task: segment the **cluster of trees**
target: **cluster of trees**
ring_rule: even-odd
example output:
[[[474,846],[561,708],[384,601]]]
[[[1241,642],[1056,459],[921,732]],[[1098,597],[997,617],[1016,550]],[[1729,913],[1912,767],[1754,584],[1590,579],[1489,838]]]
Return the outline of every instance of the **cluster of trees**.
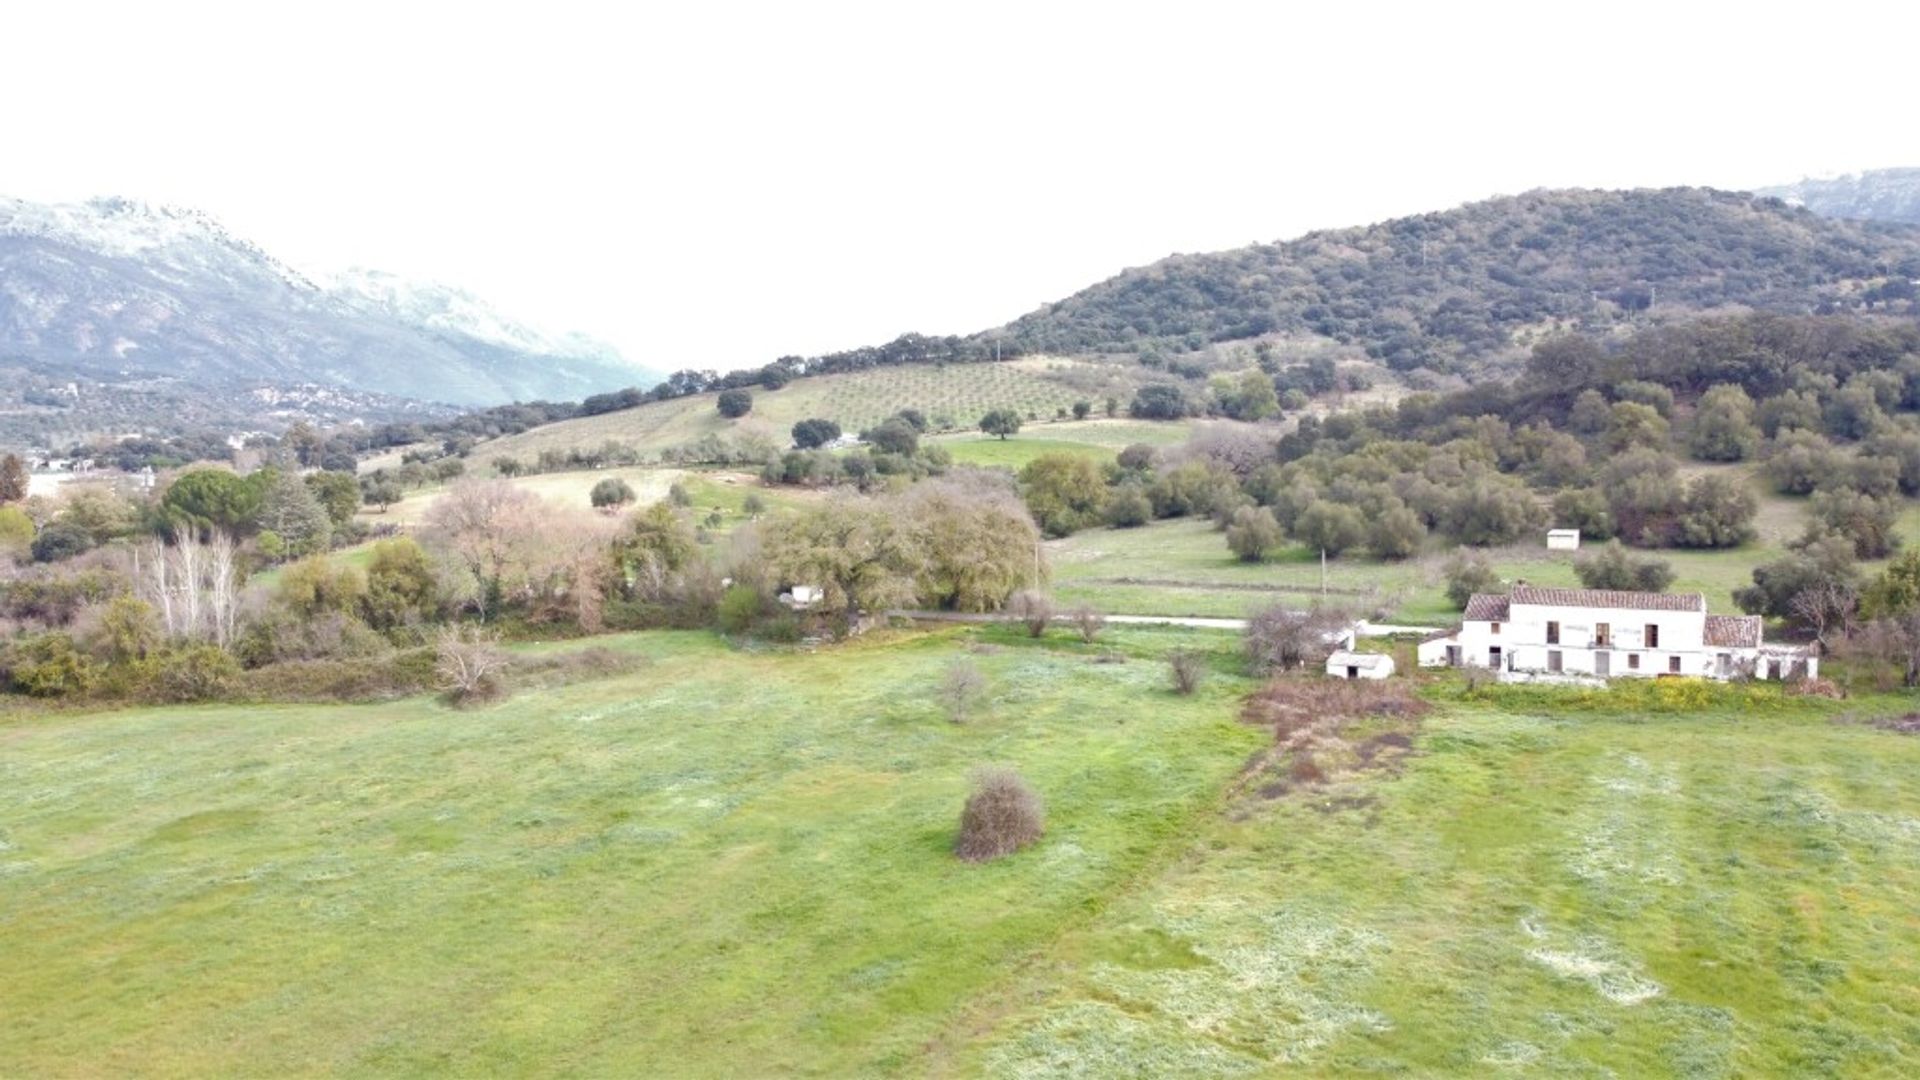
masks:
[[[0,502],[0,555],[46,563],[68,560],[114,542],[153,536],[171,536],[182,528],[202,534],[218,530],[250,541],[263,558],[277,560],[325,551],[338,540],[359,540],[365,529],[353,519],[364,498],[359,482],[351,474],[325,471],[301,474],[268,467],[243,476],[219,467],[201,467],[178,475],[157,499],[129,492],[109,482],[71,484],[58,499],[38,497]]]
[[[775,484],[814,487],[847,485],[866,493],[945,473],[952,465],[951,455],[945,448],[922,441],[931,426],[927,416],[918,409],[907,408],[859,434],[865,445],[840,453],[822,449],[842,436],[840,425],[828,419],[806,419],[793,426],[792,435],[798,449],[770,455],[760,473],[764,482]]]
[[[244,477],[216,468],[186,472],[150,503],[105,504],[97,491],[70,498],[60,524],[91,522],[112,534],[57,564],[31,566],[0,578],[0,688],[44,696],[90,693],[171,701],[228,694],[257,672],[287,672],[285,679],[326,679],[338,687],[421,689],[435,670],[474,652],[470,635],[445,636],[445,627],[473,623],[509,633],[708,626],[791,639],[811,617],[840,632],[865,614],[900,605],[991,611],[1043,575],[1036,528],[1006,477],[969,471],[874,498],[845,495],[800,514],[735,530],[732,550],[712,558],[681,497],[631,511],[632,491],[615,480],[595,490],[594,508],[554,506],[503,479],[461,479],[430,507],[418,537],[378,540],[361,566],[326,557],[331,509],[350,511],[360,494],[349,476],[263,470]],[[797,584],[821,589],[825,606],[813,615],[795,615],[777,597]],[[257,572],[289,558],[272,580]]]
[[[773,521],[766,527],[759,563],[771,584],[806,585],[823,591],[823,605],[851,621],[860,613],[915,606],[965,611],[995,611],[1020,589],[1036,584],[1045,571],[1040,553],[1040,532],[1008,481],[995,474],[965,469],[879,498],[844,497]]]

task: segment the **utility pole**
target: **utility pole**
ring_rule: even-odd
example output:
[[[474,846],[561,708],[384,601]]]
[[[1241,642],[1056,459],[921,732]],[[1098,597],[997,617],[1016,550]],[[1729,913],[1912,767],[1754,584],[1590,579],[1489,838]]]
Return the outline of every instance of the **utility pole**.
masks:
[[[1323,546],[1320,550],[1320,592],[1323,603],[1326,597],[1328,585],[1327,578],[1327,559],[1326,550]]]

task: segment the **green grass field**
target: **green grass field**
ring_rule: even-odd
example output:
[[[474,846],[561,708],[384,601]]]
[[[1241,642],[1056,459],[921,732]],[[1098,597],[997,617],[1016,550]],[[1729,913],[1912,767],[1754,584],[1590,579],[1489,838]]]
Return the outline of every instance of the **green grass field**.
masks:
[[[756,430],[786,447],[793,423],[812,417],[834,420],[850,433],[871,427],[905,407],[919,408],[938,426],[969,431],[987,411],[1004,407],[1051,422],[1057,411],[1083,399],[1099,406],[1110,393],[1125,404],[1140,381],[1137,367],[1120,363],[1038,357],[992,364],[911,365],[844,374],[802,378],[775,392],[753,387],[753,412],[736,421],[718,415],[714,394],[704,394],[553,424],[483,444],[474,453],[481,462],[505,455],[530,462],[543,450],[596,449],[610,441],[626,444],[651,457],[707,435]]]
[[[1281,548],[1262,564],[1239,563],[1226,547],[1224,535],[1205,520],[1174,519],[1132,529],[1095,528],[1047,544],[1056,598],[1065,605],[1088,604],[1108,613],[1237,617],[1277,602],[1306,604],[1318,598],[1322,574],[1317,553],[1298,547]],[[1328,599],[1369,615],[1378,606],[1400,622],[1440,626],[1457,621],[1458,613],[1444,597],[1444,565],[1455,549],[1435,538],[1425,556],[1389,563],[1357,553],[1328,561]],[[1805,521],[1804,500],[1757,492],[1759,496],[1758,539],[1740,548],[1716,550],[1666,550],[1650,553],[1670,563],[1676,576],[1670,591],[1704,592],[1711,611],[1736,614],[1732,591],[1752,583],[1752,568],[1784,555],[1788,541],[1801,535]],[[1504,580],[1556,586],[1578,586],[1573,566],[1582,553],[1547,551],[1542,541],[1484,551]],[[1908,544],[1920,544],[1920,507],[1908,506],[1898,525]],[[1883,562],[1866,562],[1862,574],[1876,573]]]
[[[1820,719],[1817,710],[1765,716],[1730,705],[1689,716],[1565,714],[1546,701],[1539,711],[1462,704],[1430,718],[1404,771],[1280,801],[1254,813],[1210,818],[1182,858],[1061,939],[998,1000],[1017,1004],[977,1012],[992,1033],[951,1045],[952,1072],[1015,1076],[1331,1075],[1910,1076],[1920,1069],[1920,926],[1911,901],[1920,885],[1920,739]]]
[[[1232,637],[1135,630],[1111,635],[1128,663],[1101,664],[1062,634],[1036,646],[1000,630],[888,633],[822,652],[736,653],[708,635],[656,633],[607,640],[647,659],[641,671],[460,713],[426,700],[353,707],[189,708],[22,717],[0,729],[0,945],[0,1060],[12,1076],[424,1074],[1176,1076],[1339,1072],[1901,1076],[1920,1068],[1920,785],[1920,739],[1831,719],[1835,706],[1720,690],[1704,713],[1646,712],[1653,695],[1522,696],[1469,701],[1447,680],[1400,764],[1279,797],[1231,792],[1241,764],[1268,736],[1237,721]],[[987,761],[1017,764],[1048,801],[1049,831],[1036,848],[982,867],[948,854],[969,768]],[[993,685],[990,706],[965,727],[944,720],[929,689],[970,640]],[[1156,656],[1177,642],[1214,650],[1216,672],[1197,698],[1173,697]]]
[[[424,700],[364,707],[188,708],[32,719],[0,730],[0,937],[9,974],[0,984],[0,1059],[10,1075],[581,1072],[604,1075],[749,1075],[903,1070],[951,1016],[1169,852],[1258,738],[1231,720],[1240,682],[1224,674],[1199,698],[1174,698],[1158,663],[1092,664],[1088,650],[1013,648],[974,658],[994,682],[990,705],[965,728],[944,719],[930,689],[960,652],[957,635],[885,636],[819,654],[736,654],[705,635],[652,634],[621,639],[651,660],[642,674],[545,692],[466,714]],[[990,761],[1016,764],[1052,804],[1047,845],[1030,856],[972,868],[948,854],[969,769]],[[1165,635],[1128,633],[1125,648],[1157,653]]]
[[[1183,441],[1193,431],[1192,423],[1125,420],[1116,419],[1050,423],[1024,428],[1020,434],[1004,439],[977,433],[968,433],[940,436],[931,441],[947,449],[957,463],[1018,469],[1040,455],[1053,452],[1073,453],[1105,461],[1112,460],[1126,446],[1138,443],[1154,446],[1169,446]]]

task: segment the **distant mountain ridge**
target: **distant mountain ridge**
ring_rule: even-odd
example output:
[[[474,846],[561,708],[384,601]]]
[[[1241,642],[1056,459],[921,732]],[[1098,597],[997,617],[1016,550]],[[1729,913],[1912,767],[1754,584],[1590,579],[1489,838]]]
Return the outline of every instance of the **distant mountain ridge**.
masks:
[[[1658,314],[1746,307],[1793,313],[1845,309],[1874,284],[1902,275],[1920,276],[1920,228],[1830,219],[1765,198],[1700,188],[1625,191],[1539,190],[1368,226],[1315,232],[1294,240],[1205,254],[1177,255],[1127,271],[976,338],[996,337],[1019,351],[1059,353],[1178,351],[1268,335],[1314,338],[1358,348],[1394,369],[1456,371],[1522,354],[1527,332],[1566,328],[1604,332],[1658,305]]]
[[[138,370],[215,391],[245,384],[322,384],[423,401],[484,405],[531,399],[574,399],[656,378],[604,344],[576,335],[549,335],[502,315],[471,294],[449,286],[413,283],[375,271],[355,271],[323,284],[312,280],[198,211],[115,198],[55,205],[0,198],[0,359],[66,366],[78,377]]]
[[[1804,179],[1796,183],[1760,189],[1758,194],[1779,198],[1791,205],[1828,217],[1920,225],[1920,168],[1889,168],[1833,177]]]

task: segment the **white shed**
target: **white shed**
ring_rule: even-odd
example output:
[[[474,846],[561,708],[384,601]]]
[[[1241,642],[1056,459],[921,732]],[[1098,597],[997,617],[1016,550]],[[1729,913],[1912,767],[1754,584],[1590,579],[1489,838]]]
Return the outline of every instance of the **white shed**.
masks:
[[[1385,679],[1394,674],[1395,666],[1392,657],[1384,654],[1355,652],[1346,650],[1337,650],[1328,657],[1325,671],[1329,676],[1348,679]]]
[[[1580,546],[1580,531],[1576,529],[1551,529],[1547,534],[1547,541],[1546,545],[1549,550],[1578,550]]]

